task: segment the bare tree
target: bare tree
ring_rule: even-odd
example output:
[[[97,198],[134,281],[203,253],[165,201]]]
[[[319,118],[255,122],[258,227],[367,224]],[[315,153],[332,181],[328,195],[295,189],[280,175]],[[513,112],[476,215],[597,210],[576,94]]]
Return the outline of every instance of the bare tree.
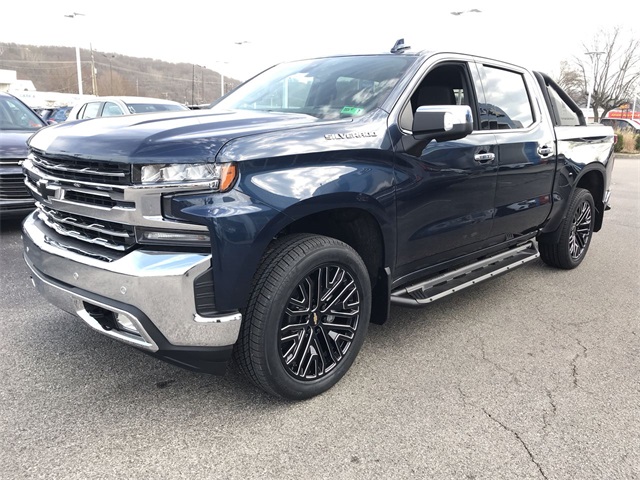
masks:
[[[562,61],[560,65],[560,71],[558,76],[556,79],[556,83],[579,105],[586,104],[587,98],[587,92],[585,87],[584,78],[581,72],[573,67],[568,61]]]
[[[600,31],[593,39],[590,44],[583,44],[585,57],[576,59],[576,64],[586,86],[585,90],[591,93],[591,105],[593,109],[595,122],[599,121],[599,110],[602,109],[602,117],[606,116],[608,112],[630,101],[637,84],[640,80],[640,40],[636,37],[625,40],[619,27],[615,27],[612,31]]]

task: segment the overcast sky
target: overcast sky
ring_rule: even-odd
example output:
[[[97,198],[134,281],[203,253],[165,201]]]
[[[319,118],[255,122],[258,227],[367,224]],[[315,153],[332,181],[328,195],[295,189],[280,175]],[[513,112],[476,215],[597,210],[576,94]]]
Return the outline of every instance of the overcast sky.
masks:
[[[76,0],[5,0],[3,4],[0,43],[73,46],[118,54],[176,62],[194,63],[242,80],[277,62],[326,54],[388,51],[399,37],[416,50],[441,49],[492,57],[555,74],[561,60],[583,55],[582,44],[591,42],[598,30],[620,26],[627,35],[640,36],[640,0],[621,2],[591,2],[568,0],[505,1],[501,0],[450,0],[431,5],[428,1],[367,2],[356,0],[323,0],[319,2],[280,0],[226,1],[222,2],[185,0],[166,2],[139,0],[80,1]],[[63,16],[74,12],[85,14],[74,19]],[[452,16],[452,11],[465,13]]]

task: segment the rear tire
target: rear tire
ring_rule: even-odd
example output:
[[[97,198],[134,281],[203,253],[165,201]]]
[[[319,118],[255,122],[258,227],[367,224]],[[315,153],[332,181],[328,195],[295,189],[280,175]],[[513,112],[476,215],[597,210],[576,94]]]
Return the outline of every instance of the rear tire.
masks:
[[[550,266],[565,269],[572,269],[577,267],[583,260],[586,255],[593,234],[595,217],[595,205],[591,194],[587,189],[577,188],[574,192],[566,217],[560,227],[560,235],[556,243],[546,243],[543,238],[539,243],[539,247],[542,260]]]
[[[256,385],[270,394],[293,400],[302,400],[321,394],[336,384],[347,372],[362,346],[368,326],[371,307],[371,288],[366,266],[358,254],[348,245],[335,239],[318,235],[300,234],[278,239],[265,255],[256,274],[243,320],[239,338],[234,351],[234,357],[242,372]]]

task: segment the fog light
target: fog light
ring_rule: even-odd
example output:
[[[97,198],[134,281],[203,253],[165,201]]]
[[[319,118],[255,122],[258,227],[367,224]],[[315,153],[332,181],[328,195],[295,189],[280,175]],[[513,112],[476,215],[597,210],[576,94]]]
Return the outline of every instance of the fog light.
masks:
[[[206,245],[210,244],[210,237],[208,231],[198,232],[185,232],[165,230],[147,230],[139,228],[137,230],[138,241],[141,243],[152,244],[195,245]]]
[[[116,322],[118,329],[133,334],[140,335],[137,329],[132,322],[128,317],[122,314],[118,313],[116,316]]]

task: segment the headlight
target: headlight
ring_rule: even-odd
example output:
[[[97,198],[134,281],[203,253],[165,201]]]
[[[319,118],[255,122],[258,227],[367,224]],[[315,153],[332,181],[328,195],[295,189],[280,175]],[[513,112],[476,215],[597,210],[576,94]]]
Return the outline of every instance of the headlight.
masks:
[[[154,184],[170,184],[190,182],[210,182],[213,189],[221,191],[226,191],[232,186],[235,180],[237,172],[236,164],[230,163],[218,164],[206,163],[200,163],[196,164],[161,164],[143,165],[140,170],[140,182],[145,185]]]

